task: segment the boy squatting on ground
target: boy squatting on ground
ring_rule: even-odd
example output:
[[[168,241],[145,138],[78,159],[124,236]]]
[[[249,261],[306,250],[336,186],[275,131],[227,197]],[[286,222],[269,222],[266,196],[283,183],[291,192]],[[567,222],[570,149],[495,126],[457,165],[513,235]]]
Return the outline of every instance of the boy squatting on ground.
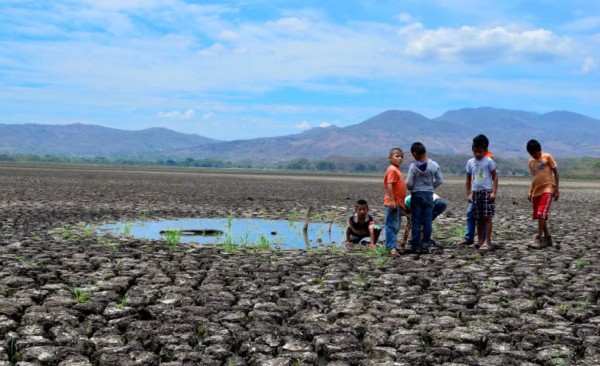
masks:
[[[545,246],[553,244],[551,235],[549,233],[547,224],[548,216],[552,200],[558,200],[559,196],[559,176],[556,162],[550,154],[542,152],[541,144],[536,140],[533,139],[527,142],[526,148],[531,157],[529,161],[529,169],[532,176],[532,180],[528,194],[528,200],[533,203],[533,219],[538,221],[538,231],[530,247],[535,249],[539,249]]]
[[[425,146],[420,142],[416,142],[411,145],[411,153],[415,161],[410,165],[406,182],[407,188],[411,190],[411,234],[411,252],[428,252],[430,248],[430,243],[432,232],[432,228],[434,201],[433,198],[434,189],[443,184],[443,177],[439,165],[435,162],[427,157]],[[423,229],[423,237],[421,242],[421,226]]]
[[[401,242],[401,246],[404,247],[407,243],[408,236],[411,230],[411,221],[410,217],[411,213],[411,200],[412,196],[410,195],[405,198],[405,214],[407,218],[407,222],[405,226],[403,238]],[[432,221],[433,221],[442,213],[446,210],[447,206],[447,202],[437,194],[433,193],[433,199],[434,203]],[[430,240],[431,245],[437,245],[433,239]]]
[[[368,244],[368,248],[374,248],[381,232],[381,228],[375,222],[372,216],[368,212],[369,208],[366,200],[361,199],[357,201],[355,208],[355,212],[349,219],[347,223],[346,236],[346,246],[348,247],[354,244]],[[365,238],[369,238],[369,242],[365,243]]]
[[[466,228],[464,236],[464,241],[459,244],[461,245],[471,245],[475,242],[476,227],[475,208],[473,203],[471,202],[468,206],[466,222]],[[476,136],[473,140],[477,140],[484,144],[484,150],[485,148],[484,156],[494,159],[492,152],[488,151],[489,143],[488,139],[485,135],[481,134]],[[484,232],[486,231],[485,224],[481,231]]]
[[[397,244],[397,237],[401,222],[401,216],[404,209],[404,202],[406,194],[406,185],[402,174],[399,168],[403,161],[404,157],[403,151],[399,148],[391,148],[388,158],[390,164],[384,176],[384,183],[385,195],[384,199],[385,213],[385,246],[392,256],[399,256],[399,252],[396,248]]]
[[[498,185],[498,178],[496,172],[497,165],[493,159],[485,156],[485,144],[479,139],[473,139],[472,150],[474,157],[467,162],[466,169],[467,173],[466,182],[467,200],[475,205],[475,216],[477,220],[477,226],[478,242],[471,247],[482,250],[487,250],[491,249],[492,218],[495,213],[495,201]],[[485,224],[485,234],[483,228]]]

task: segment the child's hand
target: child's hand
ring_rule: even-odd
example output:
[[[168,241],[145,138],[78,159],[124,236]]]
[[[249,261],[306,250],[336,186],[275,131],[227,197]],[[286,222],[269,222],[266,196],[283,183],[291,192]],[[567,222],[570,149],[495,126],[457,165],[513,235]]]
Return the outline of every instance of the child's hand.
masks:
[[[528,193],[527,197],[528,201],[530,201],[531,203],[532,199],[532,193]]]
[[[375,249],[376,245],[375,243],[369,243],[367,247],[369,249]]]
[[[467,196],[467,200],[470,204],[472,201],[472,193],[469,193]]]
[[[554,193],[554,201],[557,201],[559,198],[559,193],[558,188]]]
[[[490,194],[490,199],[493,203],[495,201],[496,197],[496,193],[492,192]]]

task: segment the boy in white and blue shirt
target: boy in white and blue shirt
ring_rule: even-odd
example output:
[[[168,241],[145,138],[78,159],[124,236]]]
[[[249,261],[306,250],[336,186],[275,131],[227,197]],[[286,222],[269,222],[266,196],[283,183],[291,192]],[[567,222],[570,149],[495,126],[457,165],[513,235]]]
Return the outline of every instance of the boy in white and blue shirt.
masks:
[[[478,242],[472,246],[481,250],[487,250],[491,249],[492,218],[495,213],[495,202],[498,186],[498,177],[496,173],[496,164],[494,160],[485,155],[486,147],[484,142],[478,139],[473,140],[472,150],[474,157],[468,161],[466,166],[467,176],[466,182],[467,200],[474,204],[475,212],[475,217],[477,221],[477,230]]]

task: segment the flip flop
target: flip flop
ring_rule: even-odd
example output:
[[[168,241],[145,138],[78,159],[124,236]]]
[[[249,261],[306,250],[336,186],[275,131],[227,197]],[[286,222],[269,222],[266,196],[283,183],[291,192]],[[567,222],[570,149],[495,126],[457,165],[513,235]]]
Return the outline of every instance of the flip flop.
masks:
[[[400,253],[395,249],[391,249],[390,251],[390,255],[394,257],[400,257]]]
[[[480,251],[487,251],[491,250],[491,245],[487,244],[482,244],[479,248]]]

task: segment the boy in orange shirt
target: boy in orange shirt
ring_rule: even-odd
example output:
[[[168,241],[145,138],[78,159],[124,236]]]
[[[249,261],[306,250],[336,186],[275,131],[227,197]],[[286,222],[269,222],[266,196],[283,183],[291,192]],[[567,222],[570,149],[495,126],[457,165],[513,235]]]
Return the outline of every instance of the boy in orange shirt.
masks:
[[[386,171],[384,178],[385,198],[384,196],[385,214],[385,246],[392,256],[399,256],[399,252],[396,248],[397,244],[397,236],[400,228],[402,212],[404,211],[404,204],[406,193],[406,185],[402,174],[399,168],[403,161],[404,157],[403,151],[399,148],[391,148],[388,159],[390,161],[390,165]]]
[[[528,200],[533,202],[533,219],[538,221],[538,231],[530,247],[536,249],[540,249],[545,246],[553,244],[552,238],[548,230],[547,221],[552,200],[556,201],[559,197],[559,176],[556,162],[550,154],[542,152],[541,144],[536,140],[533,139],[528,141],[526,148],[531,157],[529,160],[529,169],[532,176],[532,180],[528,194]]]

